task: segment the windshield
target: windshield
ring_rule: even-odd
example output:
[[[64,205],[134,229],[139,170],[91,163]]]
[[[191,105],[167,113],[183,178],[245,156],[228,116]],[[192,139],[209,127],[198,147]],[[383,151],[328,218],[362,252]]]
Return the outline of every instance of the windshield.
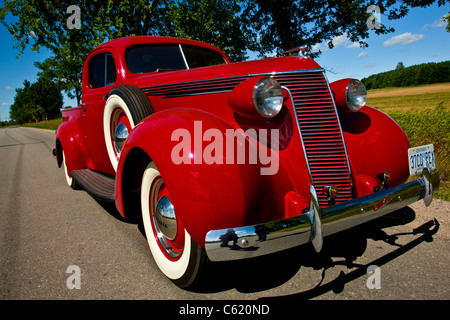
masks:
[[[125,53],[127,66],[130,71],[134,73],[138,73],[160,72],[174,70],[180,70],[227,63],[221,54],[215,51],[197,47],[183,46],[183,53],[178,44],[169,44],[167,45],[142,45],[130,47]]]
[[[224,57],[218,52],[198,47],[183,46],[183,51],[187,62],[190,68],[194,68],[208,66],[217,65],[226,63]]]

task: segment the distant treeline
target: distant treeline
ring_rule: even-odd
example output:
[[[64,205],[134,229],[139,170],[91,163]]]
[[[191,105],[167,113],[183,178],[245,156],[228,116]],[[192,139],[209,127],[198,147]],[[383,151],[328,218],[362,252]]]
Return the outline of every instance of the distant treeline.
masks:
[[[402,62],[399,62],[395,70],[372,75],[361,80],[363,82],[367,89],[374,89],[388,87],[396,87],[411,86],[423,84],[429,84],[446,82],[450,82],[450,61],[443,61],[445,62],[433,63],[427,63],[405,67]]]

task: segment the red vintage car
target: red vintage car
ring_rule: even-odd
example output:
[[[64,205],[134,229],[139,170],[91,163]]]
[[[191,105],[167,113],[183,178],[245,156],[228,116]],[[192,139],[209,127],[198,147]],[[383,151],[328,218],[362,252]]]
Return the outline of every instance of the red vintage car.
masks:
[[[324,70],[314,61],[304,56],[301,49],[289,51],[287,56],[262,60],[234,63],[219,49],[201,42],[175,38],[138,36],[112,40],[93,50],[85,61],[82,79],[82,105],[62,111],[64,123],[57,129],[55,154],[70,186],[82,188],[98,200],[114,202],[124,219],[141,216],[151,252],[161,271],[181,288],[193,285],[203,272],[208,261],[222,261],[247,258],[267,254],[311,242],[317,251],[321,250],[323,237],[352,227],[391,212],[421,199],[428,205],[439,186],[440,176],[434,165],[433,145],[411,148],[403,131],[389,116],[366,105],[366,89],[360,81],[346,78],[329,84]],[[418,171],[423,175],[406,184],[409,175]]]

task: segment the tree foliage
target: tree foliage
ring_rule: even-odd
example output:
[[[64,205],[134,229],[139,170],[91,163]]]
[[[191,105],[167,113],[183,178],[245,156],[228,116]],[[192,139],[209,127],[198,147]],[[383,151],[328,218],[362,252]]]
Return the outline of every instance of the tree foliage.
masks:
[[[410,86],[424,84],[429,84],[446,82],[450,82],[450,60],[438,63],[428,63],[416,65],[408,67],[398,68],[394,70],[373,75],[370,76],[361,80],[363,82],[367,89],[374,89],[388,87],[397,87]]]
[[[397,67],[396,65],[396,70],[400,69],[404,69],[405,67],[403,63],[404,62],[398,62]]]
[[[232,61],[241,61],[247,58],[245,53],[249,42],[243,25],[239,15],[241,8],[236,0],[193,0],[189,1],[178,1],[168,6],[167,14],[170,19],[167,29],[170,30],[169,35],[178,37],[198,40],[212,44],[221,49],[229,56]]]
[[[447,15],[442,18],[442,20],[445,22],[443,23],[447,23],[446,30],[448,32],[450,32],[450,11]]]
[[[359,42],[361,47],[368,47],[366,40],[372,32],[368,27],[367,22],[371,14],[367,12],[369,6],[376,4],[380,10],[381,18],[380,27],[373,30],[376,35],[391,33],[396,30],[387,26],[388,20],[400,19],[408,14],[410,8],[419,7],[427,7],[436,2],[441,5],[449,1],[443,0],[406,0],[399,2],[388,0],[380,0],[375,2],[371,0],[364,1],[328,0],[247,0],[242,17],[250,28],[253,35],[252,49],[263,55],[270,55],[303,45],[311,49],[313,45],[326,41],[330,49],[334,47],[333,38],[345,35],[353,42]],[[314,57],[320,55],[320,51],[316,53],[311,52],[310,56]]]
[[[179,36],[207,42],[220,47],[232,57],[238,60],[244,59],[247,45],[246,39],[240,25],[240,21],[236,16],[240,8],[236,0],[206,0],[188,1],[166,0],[130,0],[126,1],[108,0],[98,0],[80,1],[77,5],[80,10],[80,28],[69,28],[67,24],[72,12],[67,12],[73,1],[10,0],[5,2],[5,7],[0,8],[0,20],[13,36],[20,54],[29,46],[34,52],[46,47],[54,55],[46,61],[35,63],[41,74],[60,83],[61,89],[66,91],[70,97],[76,97],[79,104],[81,96],[81,74],[84,60],[91,50],[106,41],[121,37],[137,35],[150,35]],[[9,13],[14,19],[6,19]]]
[[[32,84],[27,80],[24,81],[24,87],[22,88],[16,89],[16,95],[14,101],[10,109],[10,118],[20,124],[30,122],[36,122],[44,120],[54,119],[60,117],[60,110],[63,105],[63,98],[57,84],[46,78],[41,77],[37,82]]]

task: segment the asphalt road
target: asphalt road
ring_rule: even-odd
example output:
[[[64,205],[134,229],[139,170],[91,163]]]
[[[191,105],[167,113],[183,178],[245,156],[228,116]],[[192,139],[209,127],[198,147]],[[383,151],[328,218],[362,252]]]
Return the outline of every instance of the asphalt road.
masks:
[[[121,220],[114,208],[98,202],[83,191],[75,191],[67,187],[62,169],[58,168],[51,151],[54,145],[54,131],[27,128],[2,128],[0,132],[0,294],[1,300],[20,299],[77,299],[226,300],[257,300],[263,301],[296,299],[339,300],[431,299],[446,300],[450,299],[449,203],[437,200],[428,208],[419,203],[357,228],[326,238],[323,252],[317,255],[309,244],[285,252],[243,262],[212,264],[206,285],[194,292],[182,290],[173,285],[157,268],[138,223]],[[380,268],[367,274],[368,267],[374,265]],[[74,278],[79,270],[80,278]]]

